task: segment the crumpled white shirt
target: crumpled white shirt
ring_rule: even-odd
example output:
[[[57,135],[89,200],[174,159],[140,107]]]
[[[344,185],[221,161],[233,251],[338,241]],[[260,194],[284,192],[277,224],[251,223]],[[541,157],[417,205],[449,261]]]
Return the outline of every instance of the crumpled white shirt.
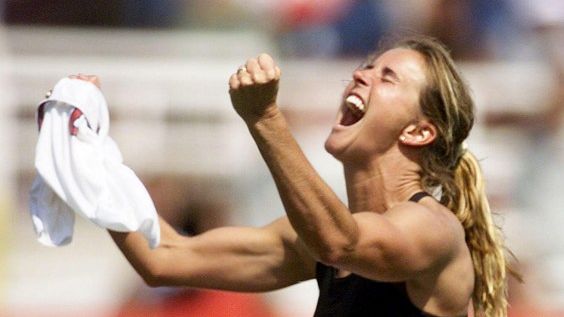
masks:
[[[71,242],[74,228],[75,213],[91,221],[97,225],[111,230],[123,232],[139,231],[147,240],[151,248],[158,246],[160,238],[160,229],[154,204],[145,187],[132,170],[123,164],[123,158],[116,144],[109,136],[109,114],[106,101],[100,90],[92,83],[77,79],[63,78],[55,86],[50,96],[39,104],[37,116],[40,129],[36,150],[35,163],[37,175],[32,185],[30,196],[30,209],[34,228],[41,243],[50,246],[61,246]]]

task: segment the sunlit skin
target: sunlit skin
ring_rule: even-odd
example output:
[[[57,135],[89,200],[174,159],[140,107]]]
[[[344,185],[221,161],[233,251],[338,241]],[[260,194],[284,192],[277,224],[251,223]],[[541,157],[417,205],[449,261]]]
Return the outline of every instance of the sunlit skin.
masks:
[[[343,93],[343,100],[352,93],[364,101],[366,112],[360,121],[350,126],[340,125],[346,106],[344,100],[340,108],[334,125],[325,145],[326,150],[342,162],[344,166],[349,200],[349,207],[353,212],[367,210],[384,212],[399,202],[404,201],[413,193],[422,190],[419,184],[419,167],[415,161],[407,160],[405,156],[416,159],[418,154],[416,149],[433,141],[436,133],[435,127],[426,120],[421,112],[419,104],[419,95],[426,83],[426,68],[424,58],[413,50],[397,48],[387,51],[375,59],[370,59],[352,74],[352,80]]]
[[[233,107],[246,124],[271,173],[285,208],[286,215],[261,228],[229,227],[215,229],[194,237],[180,236],[161,218],[161,245],[152,251],[139,233],[109,232],[124,255],[149,285],[157,286],[170,285],[244,291],[266,291],[280,288],[314,278],[316,261],[337,268],[342,276],[351,272],[373,280],[405,283],[410,300],[421,309],[439,316],[457,316],[466,313],[474,281],[472,263],[464,238],[464,230],[452,212],[430,197],[423,198],[419,203],[408,202],[409,197],[421,190],[418,160],[421,148],[436,139],[437,129],[422,114],[419,107],[419,95],[426,82],[425,63],[418,53],[405,49],[393,49],[368,62],[365,66],[353,72],[351,82],[344,91],[343,100],[352,93],[358,96],[366,106],[366,113],[360,121],[348,126],[340,125],[344,110],[344,102],[324,147],[343,163],[349,201],[346,205],[321,178],[310,164],[292,135],[276,100],[281,71],[267,53],[249,60],[229,78],[229,91]],[[97,77],[79,75],[75,77],[99,85]]]
[[[72,79],[77,79],[89,82],[93,84],[98,88],[100,89],[101,87],[101,85],[99,77],[95,75],[88,75],[80,73],[79,74],[67,76]]]
[[[374,60],[369,60],[352,74],[352,80],[344,91],[343,100],[350,94],[354,94],[361,98],[367,107],[366,113],[362,119],[352,126],[340,126],[343,108],[347,106],[342,105],[331,133],[325,144],[327,151],[343,162],[351,160],[370,160],[371,156],[380,155],[387,151],[396,143],[402,129],[422,115],[418,106],[419,94],[426,82],[425,69],[425,62],[420,54],[411,50],[398,48],[386,52]]]
[[[471,259],[464,238],[464,230],[453,213],[434,199],[428,198],[416,204],[407,200],[421,189],[418,160],[421,148],[433,142],[437,135],[437,128],[420,112],[419,96],[427,81],[425,61],[419,53],[406,49],[392,49],[352,74],[352,83],[344,90],[343,101],[350,93],[358,96],[366,106],[366,113],[360,121],[348,126],[340,125],[345,107],[343,102],[332,131],[325,144],[327,150],[343,163],[349,204],[344,205],[312,168],[289,132],[284,118],[276,104],[276,99],[262,94],[266,91],[275,92],[280,76],[268,77],[275,66],[267,55],[249,60],[245,67],[230,78],[230,91],[233,105],[246,123],[273,176],[293,228],[316,260],[326,263],[340,270],[340,276],[351,272],[379,281],[405,281],[411,300],[419,306],[439,315],[460,315],[465,312],[473,286],[473,271]]]

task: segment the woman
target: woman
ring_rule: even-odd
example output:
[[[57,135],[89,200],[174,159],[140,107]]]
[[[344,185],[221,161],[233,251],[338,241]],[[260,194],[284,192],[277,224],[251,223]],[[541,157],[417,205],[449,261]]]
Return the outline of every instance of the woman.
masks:
[[[149,285],[174,285],[242,291],[269,291],[316,277],[321,289],[315,316],[466,316],[471,299],[477,316],[506,316],[505,262],[500,234],[492,221],[476,159],[462,146],[473,124],[473,102],[446,49],[432,39],[418,38],[400,41],[353,72],[352,80],[345,90],[336,122],[325,144],[326,150],[343,163],[349,203],[345,205],[314,171],[290,133],[276,102],[280,70],[266,53],[250,60],[229,79],[231,100],[235,109],[247,125],[271,172],[288,215],[262,228],[219,228],[191,238],[180,236],[161,219],[162,242],[160,247],[151,251],[139,233],[110,233],[126,257]],[[427,193],[439,195],[438,200]]]

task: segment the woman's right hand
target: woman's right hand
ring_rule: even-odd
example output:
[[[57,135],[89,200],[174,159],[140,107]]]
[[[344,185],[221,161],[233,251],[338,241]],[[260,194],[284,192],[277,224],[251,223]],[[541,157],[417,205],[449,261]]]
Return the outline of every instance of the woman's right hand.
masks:
[[[257,57],[249,59],[244,66],[242,66],[229,78],[229,92],[233,107],[244,121],[260,119],[269,113],[269,110],[276,108],[276,100],[278,89],[278,85],[280,78],[280,69],[275,63],[271,56],[267,54],[262,54]]]

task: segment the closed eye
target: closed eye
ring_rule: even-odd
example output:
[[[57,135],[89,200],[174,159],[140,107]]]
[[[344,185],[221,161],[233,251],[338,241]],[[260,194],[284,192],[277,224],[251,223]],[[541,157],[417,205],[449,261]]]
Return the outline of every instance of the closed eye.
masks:
[[[391,82],[396,83],[394,82],[399,82],[399,78],[396,72],[390,68],[389,67],[385,67],[382,69],[382,73],[381,76],[382,80],[387,82]]]

